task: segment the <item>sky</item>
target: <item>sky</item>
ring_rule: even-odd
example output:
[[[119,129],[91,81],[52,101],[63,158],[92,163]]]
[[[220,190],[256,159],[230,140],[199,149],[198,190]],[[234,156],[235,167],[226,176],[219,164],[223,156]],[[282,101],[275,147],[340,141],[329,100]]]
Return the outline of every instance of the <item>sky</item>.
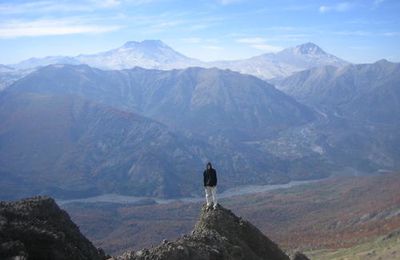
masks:
[[[351,1],[319,0],[151,0],[82,0],[78,1],[62,0],[40,0],[34,1],[12,0],[0,0],[0,64],[12,64],[28,58],[61,55],[74,56],[80,54],[90,54],[116,48],[128,41],[140,41],[148,39],[159,39],[183,54],[203,61],[241,59],[265,53],[277,51],[307,42],[313,42],[328,52],[353,63],[370,63],[384,58],[394,62],[400,62],[400,0],[355,0]]]

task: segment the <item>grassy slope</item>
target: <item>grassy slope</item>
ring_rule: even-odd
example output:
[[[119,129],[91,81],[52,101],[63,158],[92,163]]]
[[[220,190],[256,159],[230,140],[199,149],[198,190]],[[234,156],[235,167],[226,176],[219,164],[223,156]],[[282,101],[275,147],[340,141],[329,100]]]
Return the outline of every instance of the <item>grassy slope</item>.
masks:
[[[307,252],[307,254],[311,259],[328,260],[374,260],[387,259],[396,260],[400,259],[400,233],[398,230],[395,234],[391,235],[383,236],[377,239],[348,248],[346,248],[335,250],[318,250]]]

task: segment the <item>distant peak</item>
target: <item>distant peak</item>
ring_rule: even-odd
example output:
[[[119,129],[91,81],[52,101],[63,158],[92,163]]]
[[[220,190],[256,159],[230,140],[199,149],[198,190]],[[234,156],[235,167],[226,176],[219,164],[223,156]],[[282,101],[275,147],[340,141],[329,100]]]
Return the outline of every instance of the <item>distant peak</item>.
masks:
[[[304,43],[296,46],[299,47],[315,47],[319,48],[320,47],[316,44],[312,42],[308,42]]]
[[[163,47],[168,46],[160,40],[144,40],[140,42],[136,41],[129,41],[125,43],[122,47],[127,48],[144,47]]]
[[[140,43],[145,44],[153,44],[160,45],[164,45],[164,43],[160,40],[144,40]]]
[[[319,46],[311,42],[308,42],[297,46],[293,48],[294,51],[300,54],[326,54]]]
[[[381,59],[375,62],[377,64],[386,64],[391,63],[386,59]]]

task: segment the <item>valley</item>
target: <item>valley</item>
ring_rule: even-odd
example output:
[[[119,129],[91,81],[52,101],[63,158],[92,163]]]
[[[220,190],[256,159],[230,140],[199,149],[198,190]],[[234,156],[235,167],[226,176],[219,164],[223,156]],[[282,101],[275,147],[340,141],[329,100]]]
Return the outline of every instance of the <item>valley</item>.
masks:
[[[367,74],[376,78],[363,87],[374,91],[372,96],[387,100],[373,113],[367,111],[370,91],[357,91],[361,85],[348,91],[347,95],[363,102],[342,103],[349,113],[337,110],[335,103],[323,102],[323,107],[289,95],[257,77],[214,68],[190,68],[170,71],[138,68],[123,70],[102,70],[83,65],[56,64],[37,69],[1,92],[0,99],[0,175],[4,179],[1,183],[0,198],[15,199],[38,194],[47,194],[60,199],[84,198],[113,193],[126,196],[156,197],[164,199],[199,196],[201,190],[196,188],[195,176],[199,174],[207,161],[213,161],[222,174],[220,192],[242,185],[286,184],[292,181],[314,180],[339,175],[361,175],[395,170],[400,167],[399,134],[400,126],[396,123],[398,74],[400,67],[395,63],[380,62],[368,65],[348,65],[340,69],[353,76],[358,83]],[[322,86],[317,80],[315,87]],[[383,77],[387,79],[383,82],[378,80]]]
[[[380,0],[314,0],[310,1],[220,0],[183,1],[171,0],[2,0],[0,8],[0,260],[335,260],[400,260],[400,1]]]
[[[181,197],[174,199],[161,199],[157,197],[144,197],[126,196],[115,194],[105,194],[98,196],[85,198],[68,200],[56,200],[59,205],[74,203],[106,203],[129,204],[164,204],[178,202],[197,202],[205,200],[203,197]],[[228,198],[236,196],[244,195],[263,192],[279,189],[285,189],[293,187],[299,185],[303,185],[309,183],[317,182],[320,180],[310,180],[308,181],[292,181],[286,184],[257,185],[246,185],[230,188],[226,190],[219,194],[218,198]]]
[[[263,232],[289,252],[299,250],[322,255],[328,252],[348,252],[346,248],[362,248],[364,243],[369,243],[389,234],[400,227],[400,192],[398,188],[400,184],[400,175],[396,173],[374,176],[352,177],[340,177],[278,190],[227,198],[220,201],[223,206],[230,208],[238,215],[248,219]],[[61,206],[68,211],[83,233],[97,245],[102,247],[108,252],[121,252],[127,249],[136,249],[157,244],[164,239],[170,240],[188,232],[193,226],[202,202],[192,203],[175,202],[166,204],[156,204],[152,203],[141,205],[106,203],[75,203],[65,204]]]

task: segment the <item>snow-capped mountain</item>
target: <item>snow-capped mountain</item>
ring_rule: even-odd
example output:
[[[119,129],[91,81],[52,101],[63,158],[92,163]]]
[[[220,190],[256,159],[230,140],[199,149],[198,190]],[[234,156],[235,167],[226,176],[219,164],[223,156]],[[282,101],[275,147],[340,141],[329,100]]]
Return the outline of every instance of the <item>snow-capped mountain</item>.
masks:
[[[0,73],[6,73],[14,71],[14,68],[1,64],[0,65]]]
[[[35,57],[24,60],[16,64],[8,65],[8,66],[16,69],[18,70],[35,69],[33,68],[41,67],[54,64],[64,64],[77,65],[81,63],[78,60],[73,57],[63,56],[46,56],[48,57],[37,58]]]
[[[16,81],[17,80],[28,74],[33,71],[30,69],[16,69],[12,67],[1,64],[0,65],[0,91],[4,90],[6,88]]]
[[[253,75],[263,79],[280,78],[289,76],[296,72],[316,67],[328,65],[339,67],[349,64],[349,63],[331,54],[327,53],[314,43],[306,43],[294,47],[285,49],[277,53],[269,53],[242,60],[228,61],[218,61],[213,63],[213,66],[221,68],[229,69],[243,73]]]
[[[192,66],[198,66],[202,63],[195,59],[189,58],[178,52],[159,40],[145,40],[141,42],[130,41],[118,48],[103,52],[89,55],[83,54],[75,57],[61,56],[50,56],[42,58],[31,58],[10,66],[17,69],[23,69],[40,67],[52,64],[68,64],[73,65],[86,64],[90,66],[102,69],[111,70],[127,69],[135,67],[141,67],[149,69],[161,69],[166,70],[171,69],[184,68]]]
[[[118,48],[95,54],[87,55],[83,54],[75,57],[57,56],[51,56],[43,58],[32,58],[10,66],[19,69],[24,69],[45,66],[52,64],[73,64],[71,65],[84,64],[101,69],[112,70],[127,69],[135,67],[140,67],[150,69],[160,69],[164,70],[179,69],[196,66],[199,67],[215,67],[239,72],[256,76],[263,79],[280,78],[289,76],[296,72],[320,66],[329,65],[340,67],[349,63],[326,52],[316,45],[312,43],[308,43],[285,49],[277,53],[269,53],[243,60],[227,61],[204,62],[196,59],[190,58],[176,51],[166,44],[159,40],[145,40],[141,42],[130,41]]]
[[[81,55],[76,57],[79,62],[94,67],[105,69],[126,69],[136,67],[141,67],[151,69],[172,69],[189,67],[200,64],[200,61],[187,57],[171,48],[160,40],[146,40],[141,42],[130,41],[118,48],[109,51],[91,55]]]

